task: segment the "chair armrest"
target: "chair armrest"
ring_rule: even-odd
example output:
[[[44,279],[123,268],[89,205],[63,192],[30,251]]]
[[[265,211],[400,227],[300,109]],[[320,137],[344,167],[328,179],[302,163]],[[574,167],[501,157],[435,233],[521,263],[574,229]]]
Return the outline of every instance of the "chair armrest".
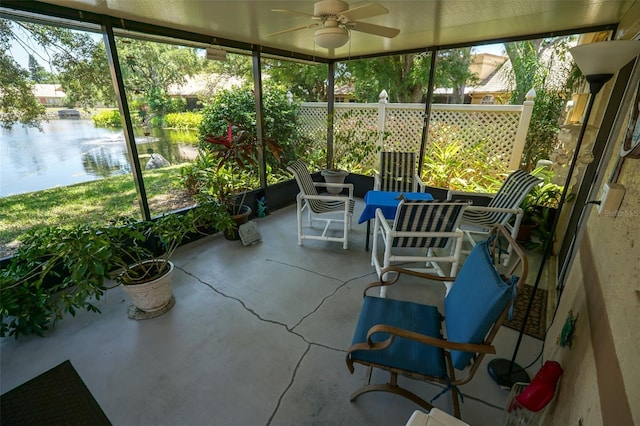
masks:
[[[367,342],[357,343],[350,346],[347,351],[346,362],[350,373],[354,373],[353,362],[350,357],[351,352],[362,350],[381,350],[390,346],[393,342],[396,336],[416,341],[428,345],[450,350],[470,352],[495,354],[496,352],[494,345],[451,342],[447,340],[425,335],[407,330],[383,324],[378,324],[371,327],[367,333]],[[386,340],[379,342],[374,342],[371,337],[378,333],[384,333],[390,335]]]
[[[452,342],[444,339],[435,338],[411,331],[383,324],[378,324],[373,326],[368,330],[367,337],[367,341],[366,345],[378,349],[383,349],[389,346],[393,341],[396,336],[401,337],[440,348],[468,352],[496,354],[494,345]],[[389,338],[381,342],[373,342],[372,337],[378,333],[390,334]]]
[[[427,187],[426,186],[420,177],[417,173],[414,176],[413,174],[413,178],[415,181],[415,188],[413,189],[417,189],[419,193],[420,192],[426,192]]]
[[[300,193],[297,195],[302,199],[308,199],[328,201],[338,201],[345,202],[345,203],[353,199],[352,197],[348,197],[337,195],[307,195]]]
[[[381,180],[379,172],[376,171],[374,177],[374,185],[373,190],[380,190],[381,184]]]
[[[496,193],[486,193],[470,192],[455,190],[449,190],[447,193],[447,200],[453,200],[455,196],[455,198],[463,198],[467,197],[474,198],[480,198],[493,199],[496,195]]]
[[[405,274],[434,281],[449,282],[455,281],[455,277],[443,277],[438,275],[434,275],[424,272],[409,269],[398,266],[390,266],[381,270],[380,277],[387,275],[393,277],[387,280],[380,278],[379,281],[371,283],[363,290],[363,297],[366,296],[367,292],[370,288],[389,286],[394,285],[399,279],[402,274]],[[396,274],[385,274],[388,272],[396,272]]]
[[[510,213],[518,215],[523,213],[523,210],[520,208],[501,208],[497,207],[475,206],[471,205],[466,208],[467,212],[471,210],[478,211],[493,212]]]
[[[313,182],[314,186],[317,187],[330,187],[337,188],[348,189],[350,199],[353,199],[353,195],[354,185],[351,183],[335,183],[317,182]]]
[[[389,221],[384,215],[381,208],[377,208],[375,212],[375,219],[378,219],[380,224],[384,229],[385,234],[387,234],[392,231]],[[376,231],[374,227],[374,232]]]

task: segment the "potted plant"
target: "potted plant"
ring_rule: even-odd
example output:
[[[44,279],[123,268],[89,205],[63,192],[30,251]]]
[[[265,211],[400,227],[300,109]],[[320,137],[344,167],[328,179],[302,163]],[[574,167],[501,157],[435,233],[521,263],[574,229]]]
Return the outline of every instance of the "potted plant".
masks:
[[[98,227],[86,224],[73,227],[57,227],[41,226],[32,228],[20,237],[20,245],[8,263],[0,272],[0,337],[34,334],[41,336],[53,324],[63,317],[64,312],[75,316],[77,310],[99,311],[94,301],[99,300],[106,290],[104,283],[111,265],[111,243],[108,236],[101,232]]]
[[[109,237],[113,267],[116,272],[115,280],[121,284],[136,308],[130,309],[129,316],[136,319],[153,317],[155,313],[165,313],[173,304],[171,282],[174,266],[170,259],[177,248],[189,234],[201,232],[203,226],[213,226],[224,233],[232,227],[231,219],[227,211],[217,204],[208,203],[197,206],[183,214],[167,214],[150,221],[141,222],[134,219],[125,217],[114,220],[109,227],[102,231]]]
[[[553,172],[544,168],[536,168],[531,174],[544,180],[541,184],[534,187],[527,195],[519,207],[523,210],[523,218],[519,230],[517,240],[525,243],[530,248],[534,248],[543,244],[550,236],[550,230],[557,211],[558,204],[562,193],[562,187],[552,182]],[[531,240],[533,236],[538,241],[532,242]]]
[[[215,203],[196,207],[182,214],[169,214],[151,221],[140,221],[130,218],[117,218],[108,225],[82,224],[70,227],[37,227],[30,230],[22,237],[20,246],[7,266],[0,271],[0,336],[28,334],[41,334],[66,313],[73,315],[79,309],[100,312],[94,303],[106,292],[105,281],[114,278],[132,298],[136,313],[153,313],[149,317],[165,312],[172,302],[171,281],[150,285],[153,289],[148,289],[149,283],[163,276],[171,275],[173,268],[170,258],[179,244],[192,233],[199,231],[203,224],[214,224],[217,230],[228,229],[232,224],[228,213]]]
[[[243,203],[256,167],[260,156],[263,152],[261,145],[251,130],[227,120],[227,134],[223,136],[213,135],[205,135],[204,140],[209,146],[211,155],[216,164],[215,169],[208,168],[209,175],[203,179],[204,184],[199,188],[200,197],[207,199],[214,199],[229,211],[234,221],[235,225],[231,231],[225,233],[225,237],[232,240],[239,240],[238,227],[247,221],[252,212],[251,208]],[[267,139],[263,145],[279,162],[283,149],[275,140]],[[207,152],[201,155],[208,156]]]

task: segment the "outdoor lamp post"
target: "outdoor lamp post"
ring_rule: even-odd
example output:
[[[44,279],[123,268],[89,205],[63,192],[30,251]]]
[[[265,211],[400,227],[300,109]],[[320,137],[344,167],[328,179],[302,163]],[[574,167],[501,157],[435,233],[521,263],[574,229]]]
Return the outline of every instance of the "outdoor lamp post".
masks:
[[[489,374],[502,388],[511,388],[515,383],[522,382],[529,383],[530,379],[525,369],[515,362],[533,303],[536,291],[540,283],[545,265],[552,252],[553,240],[562,208],[565,202],[570,180],[576,164],[596,95],[607,82],[624,66],[640,54],[640,41],[634,40],[616,40],[591,43],[577,46],[570,49],[575,62],[589,84],[590,94],[582,125],[577,141],[574,153],[567,176],[567,181],[564,186],[558,205],[558,213],[555,217],[550,232],[550,236],[545,243],[543,255],[529,302],[522,323],[517,342],[511,360],[497,358],[488,363]]]

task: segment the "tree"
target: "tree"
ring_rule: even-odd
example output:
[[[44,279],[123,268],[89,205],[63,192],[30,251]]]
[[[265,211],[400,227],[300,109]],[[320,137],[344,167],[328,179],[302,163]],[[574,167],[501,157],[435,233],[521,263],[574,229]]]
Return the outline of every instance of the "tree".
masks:
[[[510,82],[513,87],[511,98],[511,104],[522,104],[528,91],[532,88],[536,91],[536,97],[530,125],[525,144],[521,165],[526,170],[532,170],[539,159],[547,159],[557,144],[557,134],[560,128],[560,119],[564,104],[569,95],[568,80],[571,74],[571,61],[567,61],[568,45],[571,37],[559,37],[553,38],[505,43],[505,49],[512,65],[512,71],[510,77]]]
[[[477,75],[470,72],[469,67],[472,60],[471,47],[465,48],[451,49],[438,52],[435,74],[436,87],[453,88],[452,103],[464,103],[464,90],[466,86],[472,86],[477,84],[479,80]]]
[[[425,53],[398,55],[344,62],[344,69],[342,77],[354,85],[357,99],[368,102],[376,102],[380,93],[383,89],[387,91],[392,102],[422,102],[428,83],[431,60],[431,53]],[[464,94],[464,86],[477,83],[477,77],[468,71],[471,60],[470,48],[444,50],[438,51],[435,74],[435,87],[440,88],[453,88],[456,101],[462,103]]]
[[[124,81],[128,97],[132,99],[141,98],[142,102],[148,106],[152,114],[161,119],[171,109],[171,98],[169,94],[169,87],[175,84],[183,84],[186,80],[186,76],[191,76],[197,73],[202,67],[202,63],[198,59],[195,49],[147,41],[132,39],[118,39],[117,47]]]
[[[296,99],[308,102],[327,101],[327,79],[328,67],[324,64],[312,65],[302,64],[294,62],[273,59],[269,59],[264,62],[264,73],[269,75],[269,77],[288,89]]]
[[[15,122],[19,122],[25,126],[38,127],[40,121],[44,119],[45,109],[33,95],[32,84],[29,80],[29,73],[23,69],[8,55],[12,33],[8,21],[0,18],[0,91],[2,95],[0,99],[0,126],[5,129],[11,130]]]
[[[344,63],[344,70],[342,78],[354,85],[357,100],[364,102],[377,102],[381,91],[386,90],[389,95],[391,102],[419,102],[422,98],[424,86],[426,82],[422,74],[424,70],[428,80],[428,68],[424,68],[425,61],[417,54],[405,54],[349,61]]]
[[[44,67],[39,64],[33,55],[29,54],[28,57],[28,67],[31,81],[35,83],[53,83],[53,77],[50,73],[46,71]]]

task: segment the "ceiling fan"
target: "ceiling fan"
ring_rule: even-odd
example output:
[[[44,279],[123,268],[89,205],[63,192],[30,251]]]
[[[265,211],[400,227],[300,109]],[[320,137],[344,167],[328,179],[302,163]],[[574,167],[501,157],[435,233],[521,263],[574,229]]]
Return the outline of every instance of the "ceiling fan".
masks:
[[[304,29],[317,28],[314,35],[315,44],[330,49],[344,45],[349,39],[349,34],[351,30],[388,38],[393,38],[399,33],[399,29],[377,25],[360,21],[358,20],[383,15],[389,13],[388,9],[379,4],[371,4],[355,7],[350,9],[349,4],[341,0],[324,0],[314,3],[314,14],[282,9],[273,9],[272,12],[284,13],[311,18],[312,20],[319,21],[269,34],[268,36],[273,36]]]

